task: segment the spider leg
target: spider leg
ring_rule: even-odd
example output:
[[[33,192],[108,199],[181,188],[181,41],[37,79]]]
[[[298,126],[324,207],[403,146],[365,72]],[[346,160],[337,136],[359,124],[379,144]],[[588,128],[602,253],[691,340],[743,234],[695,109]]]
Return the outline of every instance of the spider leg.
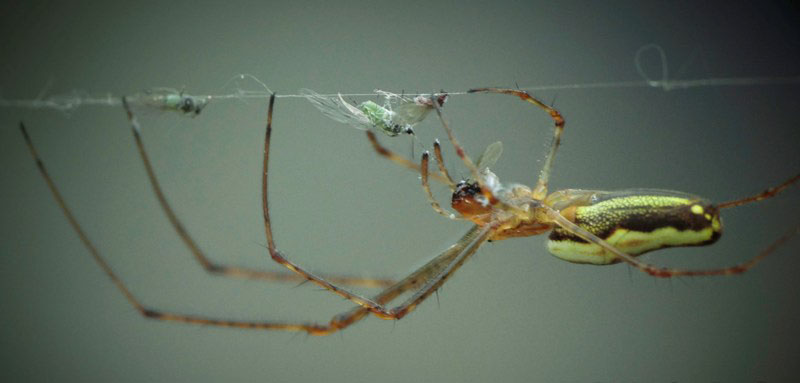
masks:
[[[565,120],[559,111],[535,98],[525,91],[511,89],[489,88],[470,89],[467,93],[497,93],[514,95],[545,110],[551,117],[555,123],[554,136],[550,148],[536,186],[533,190],[534,199],[541,200],[547,196],[547,191],[552,164],[557,150],[560,145],[561,139],[565,124]]]
[[[442,276],[454,262],[458,256],[467,257],[477,250],[477,246],[471,250],[471,254],[466,254],[465,249],[468,245],[473,244],[481,233],[481,227],[473,226],[458,242],[412,273],[391,287],[374,296],[373,300],[382,304],[387,304],[409,290],[422,287],[419,291],[431,290],[430,285],[434,285],[433,292],[443,284]],[[368,308],[359,306],[349,311],[335,316],[327,326],[327,331],[319,331],[311,335],[325,335],[343,329],[364,318],[369,312]],[[407,315],[414,307],[407,308],[403,314]],[[450,267],[448,276],[455,270]],[[433,280],[442,280],[437,285]],[[428,292],[425,297],[431,294]],[[415,305],[419,304],[418,300]]]
[[[741,263],[728,267],[696,270],[691,269],[659,267],[642,261],[619,250],[607,242],[563,217],[559,212],[545,205],[541,205],[548,217],[556,224],[588,241],[598,245],[616,256],[622,261],[627,263],[641,271],[656,277],[697,276],[728,275],[740,274],[750,269],[800,232],[800,226],[793,228],[785,233],[754,257]]]
[[[122,103],[127,115],[139,154],[143,162],[150,185],[162,209],[176,232],[197,261],[209,274],[248,279],[256,279],[283,282],[296,282],[305,281],[305,279],[294,273],[258,270],[215,263],[202,251],[197,243],[191,236],[170,205],[161,187],[143,143],[141,136],[141,128],[132,111],[126,97],[122,97]],[[389,287],[395,282],[387,279],[372,279],[347,276],[326,276],[326,278],[337,283],[354,286],[356,285],[368,287]]]
[[[717,205],[719,209],[734,207],[771,198],[775,196],[793,184],[800,180],[800,174],[797,174],[777,186],[769,188],[758,194],[740,199],[724,202]]]
[[[458,156],[462,161],[466,167],[470,170],[472,178],[485,190],[488,192],[488,189],[484,187],[485,185],[482,177],[480,177],[478,168],[477,167],[466,153],[456,138],[453,131],[446,120],[440,107],[437,102],[431,103],[434,107],[445,131]]]
[[[20,123],[20,128],[30,151],[44,180],[57,203],[62,210],[70,225],[75,231],[93,259],[141,316],[156,320],[220,327],[251,329],[294,331],[304,331],[313,335],[325,335],[342,329],[364,318],[371,311],[363,306],[336,316],[327,324],[262,321],[233,320],[178,313],[150,308],[137,299],[106,261],[75,218],[46,169],[25,128],[24,124]],[[453,272],[453,264],[455,260],[463,260],[474,252],[479,244],[488,237],[488,231],[475,226],[456,243],[428,263],[400,281],[375,296],[374,300],[382,304],[389,302],[405,292],[426,283],[425,286],[432,285],[432,278],[442,279],[442,274],[449,271],[448,275]],[[436,288],[442,284],[443,280],[436,284]],[[465,251],[466,246],[471,244],[471,248]],[[411,310],[407,308],[405,313]]]
[[[137,299],[112,269],[85,232],[72,213],[46,169],[25,128],[24,124],[20,122],[20,127],[28,148],[34,159],[40,172],[56,202],[63,212],[70,225],[78,235],[82,243],[87,249],[93,259],[121,292],[125,298],[143,317],[162,320],[214,326],[259,329],[266,329],[315,332],[320,330],[320,326],[314,324],[267,322],[238,321],[210,318],[201,316],[189,315],[151,309]]]
[[[445,217],[453,220],[457,219],[456,215],[448,212],[443,209],[436,200],[433,195],[430,188],[428,180],[429,173],[428,169],[429,157],[429,153],[427,151],[423,153],[421,161],[421,176],[422,186],[425,193],[432,207],[436,212]]]
[[[265,231],[265,235],[267,240],[267,247],[271,258],[276,262],[311,282],[319,286],[359,305],[366,308],[374,314],[380,317],[390,315],[382,305],[373,300],[352,292],[318,275],[312,273],[286,258],[276,247],[271,227],[271,222],[269,214],[268,193],[268,183],[269,155],[272,127],[272,122],[275,98],[274,92],[270,98],[269,102],[267,122],[264,145],[263,169],[262,178],[262,205]],[[419,167],[415,163],[413,167],[416,171],[420,171]],[[368,137],[375,138],[368,130]],[[398,156],[400,158],[406,161],[411,162],[406,159]]]
[[[440,288],[443,283],[491,236],[493,227],[488,225],[482,227],[475,225],[456,243],[429,262],[393,286],[376,295],[373,299],[382,304],[388,303],[407,291],[418,287],[418,291],[400,305],[390,310],[392,315],[382,319],[400,319],[412,311],[424,300]],[[331,326],[339,330],[363,318],[369,310],[364,307],[357,307],[335,317],[331,322]]]
[[[421,173],[421,169],[418,164],[396,153],[381,145],[372,131],[367,130],[366,133],[368,139],[372,145],[374,150],[381,156],[395,163],[414,171]],[[450,185],[452,181],[440,174],[436,173],[430,175],[431,178],[439,182]]]
[[[466,235],[461,240],[471,244],[467,248],[456,257],[443,269],[437,274],[426,282],[420,289],[400,305],[393,308],[389,311],[391,315],[385,319],[400,319],[415,309],[418,305],[441,287],[452,274],[456,271],[477,251],[479,247],[495,233],[495,226],[490,224],[480,227],[476,226],[473,230]],[[474,233],[474,237],[469,237],[470,233]]]
[[[439,140],[438,139],[434,141],[434,154],[437,161],[437,164],[440,174],[446,178],[448,182],[448,186],[450,187],[451,191],[455,192],[456,188],[456,184],[451,177],[444,163],[441,147]]]

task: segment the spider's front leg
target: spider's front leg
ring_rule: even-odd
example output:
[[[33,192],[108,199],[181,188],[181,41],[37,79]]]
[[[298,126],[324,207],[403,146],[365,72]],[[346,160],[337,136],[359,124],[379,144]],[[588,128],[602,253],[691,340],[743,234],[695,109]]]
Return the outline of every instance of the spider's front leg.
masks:
[[[366,135],[373,148],[377,154],[399,165],[421,174],[422,172],[420,165],[392,151],[380,144],[375,135],[372,131],[367,130]],[[455,186],[455,183],[450,178],[448,173],[438,173],[430,174],[430,178],[449,186],[452,190]],[[437,155],[437,159],[441,157],[441,148]]]
[[[407,307],[401,307],[387,311],[384,305],[377,301],[352,292],[320,276],[314,274],[297,264],[291,261],[278,250],[275,244],[271,226],[271,221],[269,213],[268,194],[268,169],[274,105],[275,95],[273,94],[269,101],[268,119],[265,137],[262,180],[262,204],[266,238],[268,250],[272,259],[278,263],[309,281],[321,287],[355,303],[379,317],[386,319],[398,319],[411,310]],[[408,160],[389,151],[379,145],[372,132],[368,131],[368,136],[378,152],[389,158],[414,170],[421,172],[421,168]],[[436,174],[443,180],[447,180],[443,176]]]
[[[348,326],[361,318],[369,312],[383,319],[399,319],[405,316],[440,287],[472,255],[495,231],[497,225],[491,224],[473,227],[451,250],[447,250],[438,257],[411,275],[374,298],[369,299],[342,288],[325,279],[311,273],[285,257],[276,247],[271,227],[268,200],[268,168],[275,96],[270,99],[267,127],[265,137],[262,185],[262,203],[266,237],[269,253],[273,260],[315,284],[324,288],[357,304],[361,307],[342,315],[337,316],[326,326],[318,326],[316,333],[322,335]],[[423,171],[422,167],[380,146],[372,133],[368,130],[367,134],[377,152],[393,161],[424,174],[424,182],[427,182],[427,171]],[[403,292],[422,284],[418,291],[401,304],[388,310],[384,305]],[[443,180],[448,180],[443,175],[436,174]],[[423,160],[423,164],[427,167],[427,161]]]
[[[523,100],[535,105],[544,110],[550,115],[554,122],[555,127],[553,139],[551,143],[550,149],[538,179],[536,187],[533,190],[533,197],[538,200],[543,200],[547,195],[550,174],[557,149],[560,145],[561,139],[565,124],[565,120],[559,111],[552,107],[535,98],[525,91],[512,89],[492,88],[476,88],[468,91],[468,93],[496,93],[513,95],[518,97]]]

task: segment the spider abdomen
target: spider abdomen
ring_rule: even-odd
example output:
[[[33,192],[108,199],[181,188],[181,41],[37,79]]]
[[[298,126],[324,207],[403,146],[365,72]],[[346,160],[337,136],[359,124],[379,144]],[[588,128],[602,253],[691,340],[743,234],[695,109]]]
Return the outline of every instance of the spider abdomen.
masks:
[[[576,224],[604,240],[621,251],[630,255],[639,255],[646,252],[668,247],[709,245],[720,237],[722,228],[718,208],[701,198],[683,193],[659,190],[639,189],[614,192],[594,192],[579,205],[572,205],[562,209],[562,214]],[[557,227],[551,232],[548,242],[548,251],[557,257],[570,262],[604,265],[619,262],[618,258],[598,245],[587,241],[570,231]]]

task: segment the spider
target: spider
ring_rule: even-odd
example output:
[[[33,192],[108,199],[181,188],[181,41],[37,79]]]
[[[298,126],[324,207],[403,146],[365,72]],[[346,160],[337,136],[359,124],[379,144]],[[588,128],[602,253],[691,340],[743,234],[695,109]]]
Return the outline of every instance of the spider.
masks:
[[[139,125],[124,97],[123,102],[138,149],[154,192],[174,228],[199,262],[211,273],[255,279],[309,281],[357,304],[354,309],[334,316],[328,323],[317,323],[233,320],[177,313],[150,308],[136,298],[103,258],[75,219],[49,175],[22,123],[20,128],[40,172],[61,209],[91,255],[129,302],[142,316],[153,319],[214,326],[274,330],[303,331],[313,335],[325,335],[344,329],[371,314],[383,319],[402,319],[436,291],[487,241],[530,236],[549,232],[548,249],[554,255],[569,262],[602,265],[624,262],[650,275],[658,277],[730,275],[747,271],[800,231],[800,227],[788,231],[751,259],[729,267],[699,270],[658,267],[635,258],[646,252],[668,247],[710,245],[721,236],[722,227],[719,210],[771,198],[800,180],[800,174],[760,193],[716,205],[691,194],[655,189],[635,189],[609,192],[589,190],[569,189],[548,193],[550,171],[566,123],[560,112],[521,90],[492,88],[471,89],[468,93],[493,93],[513,95],[542,109],[550,115],[555,125],[553,140],[536,184],[532,187],[518,184],[502,184],[490,168],[503,149],[500,143],[491,144],[475,164],[461,147],[437,103],[432,104],[456,153],[470,173],[470,179],[454,182],[444,164],[441,146],[438,140],[432,145],[439,172],[429,173],[430,152],[423,152],[419,164],[380,145],[373,131],[367,130],[365,134],[378,155],[420,174],[422,187],[433,209],[448,218],[468,220],[475,224],[458,241],[418,269],[399,281],[316,275],[291,260],[275,246],[268,204],[268,172],[275,93],[269,99],[264,147],[262,185],[262,204],[268,252],[274,261],[286,267],[292,273],[273,273],[214,264],[206,257],[175,215],[161,189],[142,142]],[[452,192],[451,206],[458,214],[449,213],[434,199],[428,182],[431,178],[448,186]],[[352,292],[345,286],[356,284],[385,288],[375,296],[367,297]],[[414,292],[397,306],[387,307],[389,303],[407,292]]]

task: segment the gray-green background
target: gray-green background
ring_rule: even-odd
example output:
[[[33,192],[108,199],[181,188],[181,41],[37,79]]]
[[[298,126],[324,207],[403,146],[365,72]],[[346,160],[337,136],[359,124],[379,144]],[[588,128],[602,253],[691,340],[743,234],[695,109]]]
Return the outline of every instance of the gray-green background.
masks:
[[[741,277],[656,280],[621,265],[605,267],[573,265],[547,255],[542,237],[488,243],[439,293],[410,316],[396,323],[370,318],[340,334],[322,338],[287,333],[233,330],[150,321],[139,317],[90,258],[53,201],[24,146],[16,124],[23,118],[65,197],[98,246],[136,295],[155,308],[227,318],[324,321],[352,305],[312,286],[280,286],[211,277],[203,273],[171,229],[149,189],[121,108],[85,107],[69,112],[6,108],[0,110],[0,211],[0,375],[3,381],[477,381],[787,381],[798,376],[799,239]],[[798,75],[798,10],[782,3],[666,6],[641,2],[390,2],[278,2],[274,3],[132,2],[20,2],[3,8],[0,44],[0,90],[5,98],[34,98],[40,93],[128,94],[154,87],[182,88],[195,93],[225,93],[225,83],[237,73],[252,73],[280,94],[295,93],[302,87],[327,92],[464,90],[476,86],[523,86],[640,80],[632,61],[637,48],[655,42],[666,50],[672,79]],[[563,111],[568,124],[552,178],[552,188],[668,188],[696,193],[718,201],[754,193],[799,171],[800,104],[797,85],[709,87],[670,91],[634,88],[534,92]],[[331,122],[303,100],[279,99],[276,112],[270,197],[278,246],[298,262],[318,271],[399,277],[454,242],[469,225],[443,219],[429,208],[415,175],[375,156],[360,131]],[[265,100],[214,102],[195,120],[158,112],[140,116],[146,140],[164,188],[187,227],[214,259],[228,264],[277,269],[265,254],[259,197]],[[505,154],[495,169],[503,181],[533,184],[543,159],[553,123],[542,112],[508,96],[453,96],[445,109],[462,143],[474,156],[496,139],[505,142]],[[658,264],[692,267],[726,266],[752,256],[788,228],[799,224],[800,189],[795,188],[773,201],[725,212],[726,235],[714,247],[661,251],[645,257]],[[424,143],[444,136],[433,118],[417,128]],[[396,151],[411,154],[407,138],[382,139]],[[458,175],[467,174],[448,150],[448,162]],[[659,73],[658,61],[649,56],[647,71]],[[449,193],[437,185],[436,195],[446,202]]]

